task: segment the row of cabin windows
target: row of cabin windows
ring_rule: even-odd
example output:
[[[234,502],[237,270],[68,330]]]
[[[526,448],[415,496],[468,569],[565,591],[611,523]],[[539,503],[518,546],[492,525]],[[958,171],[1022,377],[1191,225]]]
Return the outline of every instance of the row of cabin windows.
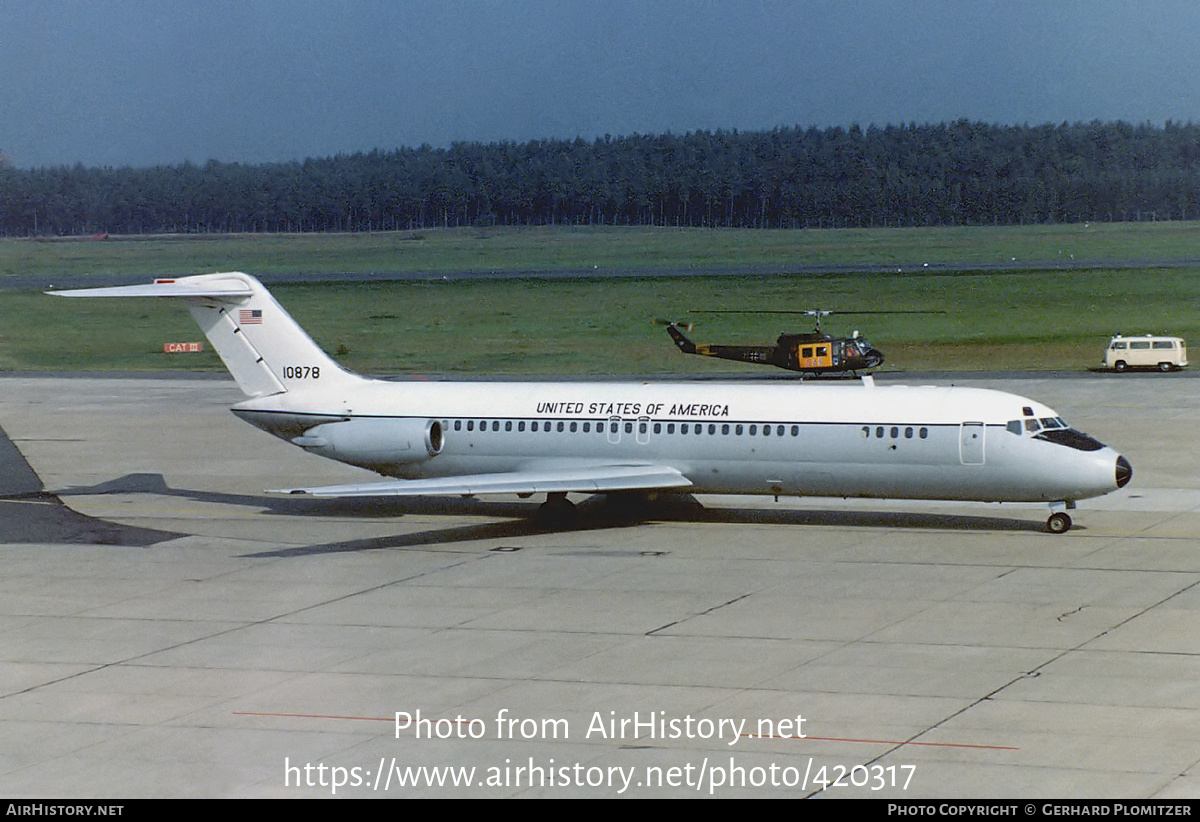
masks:
[[[873,430],[875,438],[880,439],[888,438],[899,439],[903,431],[903,438],[912,439],[916,433],[920,439],[927,439],[929,431],[927,427],[915,428],[911,426],[899,427],[901,426],[876,426]],[[872,427],[863,425],[861,429],[862,438],[870,438],[872,434]]]
[[[610,421],[606,422],[574,421],[543,421],[455,420],[452,427],[454,431],[531,432],[545,431],[592,433],[593,429],[597,433],[617,433],[622,427],[625,433],[632,434],[636,424],[638,433],[647,434],[651,429],[651,423],[644,421]],[[800,426],[741,424],[665,423],[657,422],[652,425],[653,434],[703,434],[706,430],[709,435],[721,434],[774,436],[783,437],[789,434],[794,437],[799,436]]]
[[[603,422],[577,421],[527,421],[471,420],[454,420],[453,427],[454,431],[526,432],[547,432],[592,433],[594,424],[594,431],[601,434],[616,433],[623,427],[625,434],[632,434],[636,424],[639,435],[650,432],[651,424],[646,421]],[[706,432],[711,435],[759,436],[770,437],[799,436],[800,425],[761,424],[667,423],[656,422],[652,424],[653,434],[701,435]],[[876,438],[911,439],[915,435],[926,440],[929,432],[927,427],[897,426],[862,426],[861,432],[864,438],[870,438],[873,432]]]

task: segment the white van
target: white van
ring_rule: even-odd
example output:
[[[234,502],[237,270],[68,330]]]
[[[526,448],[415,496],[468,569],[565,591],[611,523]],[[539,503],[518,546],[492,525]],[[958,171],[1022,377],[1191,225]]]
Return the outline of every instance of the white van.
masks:
[[[1155,368],[1160,371],[1165,372],[1183,368],[1188,365],[1185,341],[1182,338],[1150,335],[1130,337],[1119,335],[1110,339],[1102,366],[1122,372],[1130,368]]]

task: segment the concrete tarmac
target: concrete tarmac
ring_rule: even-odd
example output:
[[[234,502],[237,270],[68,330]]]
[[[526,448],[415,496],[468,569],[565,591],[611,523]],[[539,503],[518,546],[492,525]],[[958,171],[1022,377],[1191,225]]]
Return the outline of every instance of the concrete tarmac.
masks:
[[[1127,489],[1078,505],[1073,531],[1050,536],[1043,507],[705,496],[631,512],[589,500],[575,529],[547,532],[528,521],[537,503],[512,498],[340,502],[266,497],[263,488],[350,482],[372,474],[307,455],[242,423],[226,410],[242,397],[232,382],[218,380],[0,377],[0,425],[37,476],[15,468],[0,514],[33,524],[0,533],[0,795],[8,797],[598,797],[1175,798],[1200,796],[1200,382],[1187,373],[966,379],[1045,401],[1074,425],[1123,452],[1135,469]],[[58,500],[87,526],[63,530],[45,508]]]

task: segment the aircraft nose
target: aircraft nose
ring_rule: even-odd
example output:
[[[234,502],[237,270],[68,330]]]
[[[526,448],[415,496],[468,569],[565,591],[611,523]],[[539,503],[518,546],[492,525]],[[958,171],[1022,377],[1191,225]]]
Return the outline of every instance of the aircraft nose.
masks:
[[[1122,488],[1129,482],[1132,476],[1132,468],[1130,463],[1122,456],[1118,456],[1115,465],[1115,476],[1117,488]]]

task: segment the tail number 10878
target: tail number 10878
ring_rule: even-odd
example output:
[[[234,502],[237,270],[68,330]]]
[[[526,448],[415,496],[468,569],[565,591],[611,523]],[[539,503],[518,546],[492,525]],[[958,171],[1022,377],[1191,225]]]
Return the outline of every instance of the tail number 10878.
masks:
[[[284,366],[282,370],[282,375],[284,379],[319,379],[320,375],[320,370],[319,366]]]

